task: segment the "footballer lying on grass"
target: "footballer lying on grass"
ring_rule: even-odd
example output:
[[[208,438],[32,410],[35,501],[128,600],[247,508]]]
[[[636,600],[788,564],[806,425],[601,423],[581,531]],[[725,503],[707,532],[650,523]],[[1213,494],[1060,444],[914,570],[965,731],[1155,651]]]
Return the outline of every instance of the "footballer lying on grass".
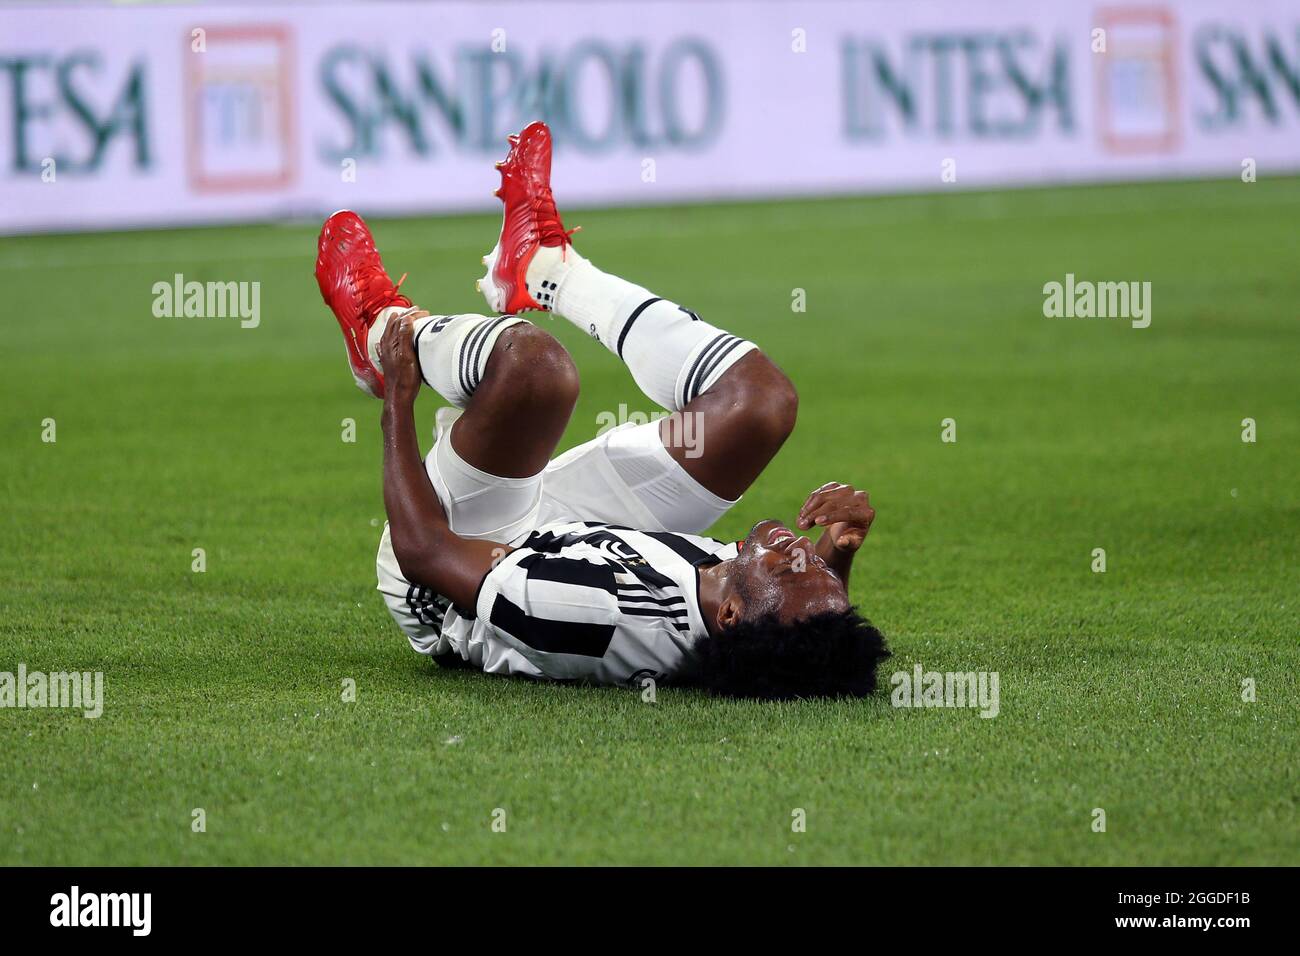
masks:
[[[479,286],[496,315],[434,315],[414,308],[385,272],[369,231],[356,213],[331,215],[322,229],[315,272],[323,295],[343,329],[353,374],[360,388],[383,400],[385,527],[377,559],[380,592],[416,652],[465,661],[486,671],[611,684],[636,683],[643,677],[694,683],[723,694],[764,698],[869,694],[885,649],[882,635],[850,607],[846,589],[851,563],[875,516],[865,493],[840,483],[825,484],[806,499],[796,524],[824,529],[816,545],[775,520],[761,520],[741,543],[726,543],[697,535],[726,513],[774,456],[795,426],[797,396],[791,382],[754,344],[719,330],[682,307],[598,269],[573,249],[550,190],[551,136],[544,123],[532,123],[512,141],[502,174],[503,228]],[[640,389],[673,413],[659,422],[625,424],[550,460],[578,399],[578,377],[572,358],[554,337],[516,314],[528,310],[552,311],[586,331],[626,362]],[[438,437],[426,460],[421,458],[412,406],[423,383],[464,413],[440,409]],[[687,415],[699,441],[677,442]]]

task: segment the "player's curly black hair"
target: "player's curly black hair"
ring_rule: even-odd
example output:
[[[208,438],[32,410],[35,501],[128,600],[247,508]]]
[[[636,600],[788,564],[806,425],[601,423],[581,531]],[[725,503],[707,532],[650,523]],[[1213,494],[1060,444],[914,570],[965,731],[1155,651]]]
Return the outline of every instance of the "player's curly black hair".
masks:
[[[770,615],[736,624],[717,636],[708,636],[696,641],[695,683],[714,693],[727,696],[777,700],[811,697],[866,696],[875,689],[877,664],[890,655],[881,632],[852,608],[846,611],[820,613],[788,625]]]

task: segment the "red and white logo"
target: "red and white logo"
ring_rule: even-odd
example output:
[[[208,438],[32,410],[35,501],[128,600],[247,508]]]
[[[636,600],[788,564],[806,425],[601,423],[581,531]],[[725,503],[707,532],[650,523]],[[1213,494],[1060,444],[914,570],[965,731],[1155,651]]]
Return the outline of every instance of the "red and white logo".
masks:
[[[270,190],[286,187],[296,178],[296,139],[293,50],[288,27],[278,25],[207,27],[202,51],[194,50],[191,33],[185,36],[187,60],[185,102],[190,184],[197,193]]]
[[[1098,126],[1103,144],[1109,152],[1125,154],[1173,151],[1180,139],[1176,28],[1173,15],[1165,8],[1146,8],[1103,8],[1097,12],[1096,25],[1105,31],[1106,51],[1095,55]]]

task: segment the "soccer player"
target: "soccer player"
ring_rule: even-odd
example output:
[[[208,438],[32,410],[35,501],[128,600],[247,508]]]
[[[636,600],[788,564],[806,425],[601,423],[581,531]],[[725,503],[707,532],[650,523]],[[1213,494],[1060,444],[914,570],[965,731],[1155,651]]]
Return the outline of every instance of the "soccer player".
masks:
[[[604,273],[576,251],[558,213],[550,187],[551,135],[544,123],[532,123],[511,140],[502,172],[503,229],[478,286],[496,315],[435,315],[415,308],[388,277],[366,224],[354,212],[336,212],[322,228],[315,276],[342,329],[358,387],[383,400],[384,498],[388,518],[377,557],[378,589],[415,650],[446,662],[463,661],[489,672],[640,686],[645,678],[694,683],[721,694],[771,699],[869,694],[886,651],[881,633],[851,608],[846,587],[852,562],[875,517],[866,493],[833,481],[810,493],[797,518],[799,529],[822,528],[816,544],[773,519],[758,522],[741,543],[699,536],[727,512],[777,452],[795,425],[797,396],[791,381],[754,345],[627,280]],[[580,380],[570,355],[552,335],[518,315],[529,310],[549,311],[576,324],[625,362],[643,393],[672,413],[650,424],[625,423],[551,460],[576,402]],[[422,460],[412,408],[421,387],[431,388],[462,413],[440,408],[436,444]]]

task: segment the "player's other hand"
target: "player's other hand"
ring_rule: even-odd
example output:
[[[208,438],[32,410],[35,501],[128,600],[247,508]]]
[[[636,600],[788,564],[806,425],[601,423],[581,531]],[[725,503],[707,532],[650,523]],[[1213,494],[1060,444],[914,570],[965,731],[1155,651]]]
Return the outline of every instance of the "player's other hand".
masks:
[[[860,548],[874,520],[875,512],[870,503],[868,493],[839,482],[828,482],[811,493],[800,510],[797,522],[799,529],[810,529],[817,525],[825,529],[825,536],[837,551],[853,553]]]
[[[385,381],[385,396],[412,404],[420,388],[421,378],[414,345],[412,324],[414,320],[430,315],[425,311],[413,309],[394,317],[388,322],[377,349]]]

